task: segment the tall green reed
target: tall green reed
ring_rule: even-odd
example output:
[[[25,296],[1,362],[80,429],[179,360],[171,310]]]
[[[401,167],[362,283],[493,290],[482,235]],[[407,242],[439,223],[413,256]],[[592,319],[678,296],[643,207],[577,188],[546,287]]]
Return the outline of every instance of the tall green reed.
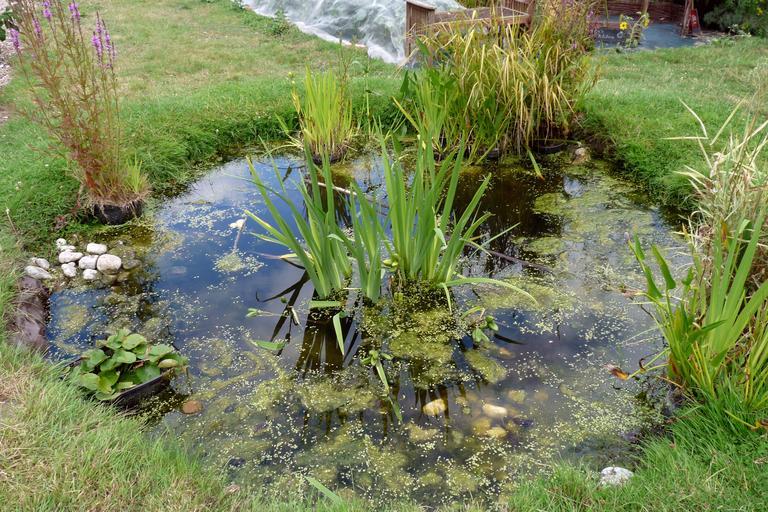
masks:
[[[347,287],[352,270],[344,235],[336,220],[336,201],[329,159],[324,155],[322,167],[316,166],[308,150],[307,155],[307,167],[309,174],[309,187],[301,180],[297,185],[301,194],[305,213],[287,196],[284,183],[280,180],[281,190],[276,190],[266,185],[248,158],[252,178],[258,189],[273,220],[273,225],[260,216],[249,211],[245,212],[269,233],[260,235],[262,239],[284,246],[292,252],[286,258],[296,258],[304,268],[315,288],[318,298],[323,299],[329,298]],[[294,228],[282,215],[273,198],[281,200],[289,209]],[[320,185],[320,176],[326,186]]]
[[[292,92],[292,98],[298,117],[300,129],[300,137],[295,137],[285,122],[281,119],[282,128],[295,147],[309,147],[314,162],[320,163],[323,155],[328,155],[332,162],[341,159],[347,151],[352,140],[359,131],[353,117],[352,104],[348,89],[348,78],[346,67],[339,75],[332,71],[313,73],[307,68],[304,79],[304,94],[302,98],[295,85]]]
[[[636,237],[631,247],[646,277],[647,285],[645,295],[653,306],[653,315],[668,344],[668,349],[662,354],[668,357],[667,366],[669,378],[696,398],[716,407],[723,407],[724,412],[742,424],[759,426],[768,410],[768,331],[764,323],[768,318],[768,281],[749,294],[747,285],[767,210],[763,207],[754,220],[743,219],[735,231],[729,231],[725,225],[712,240],[709,253],[702,254],[694,243],[690,244],[693,263],[684,279],[673,278],[668,262],[656,247],[652,248],[653,256],[663,278],[657,282],[652,268]]]

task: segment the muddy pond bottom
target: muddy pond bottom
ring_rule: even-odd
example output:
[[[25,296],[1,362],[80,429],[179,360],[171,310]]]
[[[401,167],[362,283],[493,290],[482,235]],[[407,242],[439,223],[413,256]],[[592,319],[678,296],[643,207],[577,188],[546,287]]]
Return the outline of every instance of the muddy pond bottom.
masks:
[[[594,466],[631,464],[626,436],[658,421],[658,412],[637,383],[616,381],[604,367],[608,364],[631,368],[661,347],[651,321],[625,290],[642,286],[642,277],[625,243],[625,233],[637,233],[645,243],[673,249],[681,244],[662,214],[635,187],[613,176],[601,161],[574,166],[555,161],[543,162],[543,179],[525,169],[501,166],[465,170],[456,208],[468,202],[481,178],[490,171],[494,176],[481,208],[493,214],[483,228],[486,238],[515,226],[489,244],[490,254],[467,253],[464,274],[507,280],[532,294],[536,303],[507,289],[485,286],[454,289],[454,312],[404,293],[379,308],[359,308],[341,324],[347,349],[342,355],[330,320],[308,313],[313,290],[302,269],[278,257],[287,251],[254,236],[261,228],[249,219],[240,238],[235,226],[247,210],[268,216],[244,159],[214,169],[187,193],[158,206],[141,224],[106,232],[103,242],[133,251],[144,264],[120,285],[97,287],[81,282],[53,294],[49,335],[56,345],[55,358],[81,353],[106,334],[126,326],[156,342],[173,343],[190,361],[189,375],[176,378],[165,394],[143,407],[154,430],[182,438],[241,486],[251,486],[274,498],[295,499],[314,492],[303,476],[311,476],[343,496],[354,496],[378,505],[409,500],[432,506],[470,497],[494,504],[521,478],[547,472],[556,461],[575,460]],[[335,185],[346,188],[353,179],[370,195],[381,192],[380,159],[368,157],[335,168]],[[501,330],[489,342],[477,343],[454,326],[457,313],[479,305],[494,316]],[[299,198],[295,185],[304,172],[299,162],[285,157],[275,163],[255,161],[255,170],[275,188],[283,181],[290,197]],[[384,365],[394,393],[388,397],[374,369],[360,361],[373,345],[394,356]],[[184,415],[181,405],[190,400],[200,401],[203,411]],[[279,352],[252,344],[253,340],[278,341],[285,346]],[[338,210],[339,222],[349,224],[349,211]]]

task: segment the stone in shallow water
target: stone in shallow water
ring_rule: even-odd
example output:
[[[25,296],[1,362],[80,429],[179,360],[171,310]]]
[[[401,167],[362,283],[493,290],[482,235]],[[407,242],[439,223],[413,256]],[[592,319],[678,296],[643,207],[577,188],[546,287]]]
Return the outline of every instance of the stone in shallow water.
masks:
[[[85,255],[78,261],[79,268],[84,270],[87,269],[95,270],[97,261],[99,256],[93,255]]]
[[[505,418],[508,414],[508,410],[504,407],[494,405],[490,404],[483,404],[482,410],[484,414],[491,418],[498,418],[496,419]]]
[[[447,409],[447,405],[443,399],[436,399],[424,405],[422,409],[424,413],[433,416],[437,416],[443,413]]]
[[[509,400],[518,404],[522,404],[525,400],[526,396],[526,390],[511,390],[506,394]]]
[[[620,467],[606,467],[601,471],[600,484],[603,486],[617,486],[626,483],[633,476],[633,472],[627,469]]]
[[[86,251],[90,254],[97,255],[101,255],[106,253],[108,249],[106,245],[102,244],[94,243],[89,243],[86,247]]]
[[[36,258],[31,258],[29,262],[31,266],[35,266],[41,268],[45,270],[49,270],[50,268],[50,264],[47,259],[42,258],[34,257]]]
[[[507,432],[504,428],[496,426],[487,430],[484,435],[496,439],[503,439],[507,436]]]
[[[203,409],[203,405],[201,401],[197,400],[187,400],[182,406],[182,412],[189,415],[194,414],[200,413]]]
[[[61,264],[71,263],[72,262],[76,262],[82,258],[83,254],[79,252],[73,252],[68,250],[60,253],[58,259]]]
[[[26,266],[25,271],[26,275],[32,278],[42,280],[48,280],[53,278],[50,273],[44,269],[36,266]]]
[[[108,254],[103,254],[97,259],[96,269],[101,272],[107,274],[116,274],[120,269],[122,265],[122,259],[114,255]]]

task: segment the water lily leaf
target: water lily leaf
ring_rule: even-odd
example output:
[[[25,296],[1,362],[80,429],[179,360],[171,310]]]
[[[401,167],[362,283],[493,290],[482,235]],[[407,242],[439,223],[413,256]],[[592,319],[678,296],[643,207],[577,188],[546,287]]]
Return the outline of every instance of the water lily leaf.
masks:
[[[161,371],[157,366],[153,365],[146,364],[135,370],[136,377],[137,376],[142,384],[160,376],[161,375]]]
[[[99,375],[100,381],[100,387],[104,387],[111,388],[116,384],[120,376],[120,372],[112,370],[112,371],[101,372]]]
[[[111,359],[121,364],[130,364],[134,363],[137,359],[136,355],[132,352],[126,351],[128,350],[119,349],[112,355]]]
[[[100,349],[92,349],[83,353],[82,357],[86,365],[89,369],[93,369],[106,359],[108,357],[104,351]]]
[[[151,346],[148,352],[148,359],[153,362],[156,362],[163,358],[167,355],[173,353],[175,349],[171,345],[159,344]]]
[[[83,387],[92,391],[97,391],[99,384],[99,376],[93,373],[85,373],[78,376],[78,384]]]
[[[121,391],[137,386],[135,385],[137,384],[129,380],[122,380],[119,383],[118,381],[114,387],[116,391]]]
[[[147,339],[143,336],[139,334],[134,333],[127,336],[122,342],[122,346],[127,350],[133,350],[140,345],[147,343]]]

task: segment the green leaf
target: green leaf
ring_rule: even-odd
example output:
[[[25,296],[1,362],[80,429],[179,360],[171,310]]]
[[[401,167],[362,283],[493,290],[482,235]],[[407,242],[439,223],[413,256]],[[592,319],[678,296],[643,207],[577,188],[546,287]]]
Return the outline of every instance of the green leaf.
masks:
[[[99,376],[93,373],[86,373],[78,376],[78,384],[83,387],[92,391],[97,391],[99,386],[100,381]]]
[[[677,286],[677,282],[673,277],[670,271],[667,263],[657,246],[652,246],[652,251],[658,263],[663,277],[665,281],[665,285],[667,291],[675,289]]]
[[[341,307],[342,303],[339,301],[331,301],[313,300],[309,302],[309,309],[317,309],[332,308]]]
[[[127,351],[122,349],[118,349],[112,356],[111,359],[115,361],[120,364],[132,364],[137,360],[137,356],[132,352]]]
[[[108,401],[112,400],[118,396],[119,396],[119,392],[98,392],[93,396],[99,400],[104,401]]]
[[[104,351],[100,349],[92,349],[83,353],[82,357],[88,369],[93,369],[106,359],[108,357]]]
[[[120,373],[116,371],[106,371],[99,374],[100,381],[100,385],[103,385],[111,388],[116,384],[120,376]]]
[[[342,498],[328,488],[320,482],[314,478],[310,476],[305,476],[305,478],[310,485],[311,485],[321,493],[329,500],[336,505],[343,505],[344,502]]]
[[[140,345],[147,343],[147,339],[143,336],[139,334],[134,333],[127,336],[122,342],[122,346],[127,350],[131,351]]]
[[[151,346],[148,352],[148,358],[151,362],[155,363],[169,354],[173,353],[175,350],[172,346],[163,344],[160,344]]]
[[[261,348],[274,351],[278,351],[283,349],[286,344],[285,340],[274,341],[258,340],[251,340],[251,343]]]
[[[117,382],[115,386],[114,386],[117,391],[122,391],[136,386],[136,383],[133,382],[129,380],[122,380],[118,382]]]
[[[338,344],[340,348],[342,355],[345,355],[344,337],[343,334],[340,321],[343,312],[340,312],[332,317],[332,321],[334,328]]]
[[[136,376],[138,377],[141,383],[147,382],[160,376],[161,375],[161,371],[156,365],[146,364],[138,368],[135,371]]]

